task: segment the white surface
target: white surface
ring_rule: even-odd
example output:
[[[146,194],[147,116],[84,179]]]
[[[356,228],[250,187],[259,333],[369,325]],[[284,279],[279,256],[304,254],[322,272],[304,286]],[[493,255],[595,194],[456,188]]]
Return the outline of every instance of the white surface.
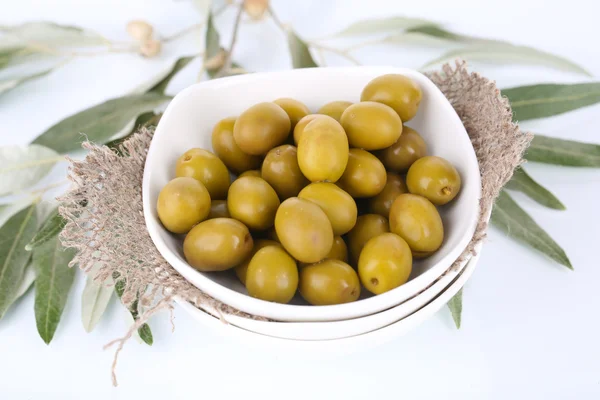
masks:
[[[165,314],[151,320],[155,341],[153,348],[133,342],[125,347],[118,368],[119,388],[110,385],[111,351],[102,351],[103,344],[123,334],[127,326],[123,309],[114,304],[92,334],[86,334],[81,325],[79,297],[84,283],[80,273],[52,345],[46,346],[36,332],[31,293],[14,306],[0,323],[0,397],[12,400],[31,399],[211,399],[229,396],[298,399],[334,397],[352,398],[469,399],[597,399],[600,395],[600,323],[598,319],[600,270],[597,251],[600,228],[597,200],[600,195],[600,170],[574,169],[530,164],[527,171],[557,194],[570,210],[563,212],[547,210],[521,195],[514,196],[567,251],[576,270],[572,273],[492,230],[478,266],[464,291],[463,328],[456,332],[445,308],[413,331],[378,348],[371,348],[346,356],[299,359],[264,348],[250,348],[201,325],[177,308],[175,312],[176,333],[172,334]],[[600,77],[600,55],[594,48],[598,31],[596,3],[591,1],[505,0],[500,8],[497,3],[474,0],[399,2],[316,1],[274,2],[282,20],[292,23],[304,37],[314,37],[331,32],[357,19],[398,14],[435,19],[460,32],[510,40],[567,56]],[[55,122],[80,109],[126,92],[163,67],[169,58],[194,48],[193,36],[166,49],[164,57],[148,61],[125,55],[79,60],[53,74],[0,97],[1,145],[26,143]],[[167,35],[193,23],[198,18],[187,2],[162,0],[59,1],[25,0],[4,4],[0,22],[6,24],[41,18],[91,27],[112,38],[126,40],[124,24],[131,18],[147,18]],[[284,40],[274,27],[247,24],[239,38],[240,48],[235,59],[252,71],[289,68]],[[599,142],[597,118],[600,105],[550,119],[529,122],[523,127],[555,136]],[[501,87],[549,81],[576,82],[586,78],[533,67],[494,67],[475,65],[475,69],[496,80]],[[363,63],[418,66],[441,51],[382,46],[356,52]],[[170,87],[172,94],[188,85],[195,77],[198,66],[195,62]],[[229,39],[230,15],[216,21],[226,44]],[[344,61],[332,55],[330,64],[342,65]]]
[[[423,290],[449,268],[464,250],[473,235],[479,213],[480,177],[476,156],[468,136],[458,116],[448,101],[434,84],[422,74],[413,70],[385,67],[355,67],[351,68],[315,68],[243,75],[198,83],[180,92],[170,103],[160,121],[148,152],[143,181],[144,216],[152,239],[165,259],[190,282],[208,294],[242,311],[281,321],[304,321],[309,322],[341,320],[369,315],[397,305]],[[347,304],[315,307],[306,304],[298,294],[295,304],[279,304],[251,298],[234,274],[201,273],[189,265],[184,258],[181,238],[167,231],[160,222],[155,209],[160,190],[174,177],[172,166],[183,153],[193,147],[211,149],[211,136],[214,125],[221,119],[240,114],[254,104],[282,97],[296,98],[315,111],[322,105],[335,100],[358,101],[362,90],[373,78],[390,73],[400,73],[413,79],[421,88],[423,96],[418,112],[409,125],[420,132],[427,144],[430,154],[443,157],[451,162],[461,174],[462,186],[459,196],[449,205],[439,210],[444,223],[444,243],[432,256],[415,262],[409,282],[391,291]]]

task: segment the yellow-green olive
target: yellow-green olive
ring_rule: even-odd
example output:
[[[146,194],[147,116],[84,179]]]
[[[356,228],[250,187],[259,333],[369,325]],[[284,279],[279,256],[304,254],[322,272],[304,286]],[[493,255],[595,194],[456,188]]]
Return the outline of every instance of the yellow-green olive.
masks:
[[[289,118],[291,122],[291,130],[293,130],[297,123],[304,117],[310,113],[310,111],[306,105],[299,101],[294,99],[288,98],[282,98],[272,101],[278,105],[287,113]]]
[[[159,194],[157,202],[157,213],[160,220],[166,229],[174,233],[187,233],[195,225],[207,218],[211,205],[211,199],[208,191],[201,182],[189,177],[180,177],[172,180],[163,187]]]
[[[231,216],[247,225],[250,229],[259,230],[265,230],[273,226],[276,212],[280,204],[279,199],[275,191],[264,179],[251,176],[245,176],[234,181],[230,187],[227,200],[228,209]]]
[[[353,104],[352,102],[344,101],[334,101],[329,103],[328,103],[321,107],[316,113],[319,114],[327,115],[333,118],[339,122],[343,113],[347,108]]]
[[[286,112],[277,104],[270,102],[264,102],[255,105],[249,108],[240,115],[235,122],[233,132],[233,136],[236,143],[243,152],[253,155],[263,155],[273,148],[283,143],[287,138],[291,128],[291,124],[290,119]]]
[[[275,241],[267,239],[259,239],[254,241],[254,246],[251,253],[250,253],[249,257],[240,264],[236,266],[234,270],[237,276],[241,282],[245,285],[246,281],[247,270],[250,262],[253,256],[261,249],[267,246],[277,246],[282,247],[279,243]]]
[[[398,195],[409,192],[404,181],[401,176],[391,172],[387,172],[387,179],[383,190],[379,194],[374,197],[369,199],[369,211],[372,213],[379,214],[388,218],[391,206]]]
[[[400,74],[386,74],[378,77],[370,81],[364,89],[361,95],[361,101],[373,101],[382,103],[388,105],[397,112],[403,122],[410,120],[416,115],[422,96],[421,88],[412,79]]]
[[[258,177],[261,178],[261,171],[259,170],[248,170],[239,175],[239,177],[250,176]]]
[[[410,194],[400,194],[391,206],[389,223],[391,232],[395,233],[404,239],[413,251],[417,252],[428,253],[436,251],[442,244],[444,236],[444,230],[442,220],[439,213],[434,205],[426,198],[418,195]]]
[[[358,217],[355,227],[348,233],[348,245],[351,259],[354,264],[358,262],[360,254],[366,242],[372,238],[386,232],[390,232],[388,220],[383,216],[376,214],[366,214]]]
[[[415,161],[422,157],[426,156],[427,152],[427,146],[424,140],[417,131],[404,125],[400,138],[391,146],[376,153],[377,156],[388,170],[405,173]]]
[[[434,204],[439,206],[446,204],[455,198],[459,192],[461,187],[461,178],[455,167],[449,162],[441,157],[431,156],[426,156],[416,161],[410,168],[407,175],[407,185],[410,192],[425,197]]]
[[[297,196],[301,189],[307,185],[308,181],[301,172],[298,164],[297,151],[296,147],[288,144],[284,144],[273,149],[268,153],[262,165],[261,175],[274,189],[277,193],[280,199],[284,200],[290,197]]]
[[[367,150],[372,150],[383,149],[390,146],[396,142],[401,135],[402,131],[402,122],[399,116],[390,106],[375,102],[367,101],[354,104],[348,107],[341,116],[341,123],[348,137],[348,142],[351,147],[360,148]]]
[[[246,274],[246,287],[250,296],[267,301],[287,304],[293,297],[297,289],[299,278],[296,263],[292,257],[280,246],[269,245],[259,250],[251,259]]]
[[[357,208],[356,203],[352,197],[333,183],[321,182],[310,184],[300,191],[297,197],[308,200],[318,205],[326,214],[332,226],[334,235],[343,235],[352,229],[356,223],[357,215]]]
[[[220,218],[229,218],[231,217],[228,210],[227,205],[227,200],[212,200],[210,210],[207,219]]]
[[[220,159],[210,151],[199,148],[194,148],[187,151],[176,161],[176,177],[190,177],[202,182],[209,192],[211,199],[218,200],[226,198],[230,183],[230,178],[228,169]]]
[[[386,182],[386,172],[384,167],[377,157],[366,151],[361,149],[349,149],[349,156],[346,168],[338,182],[339,186],[353,197],[372,197],[378,195],[383,189]]]
[[[301,119],[296,125],[293,131],[293,140],[295,145],[297,146],[299,142],[300,138],[303,133],[306,126],[310,122],[318,116],[318,114],[309,114]]]
[[[233,130],[236,119],[235,117],[230,117],[219,121],[215,126],[212,133],[212,146],[215,153],[232,172],[239,174],[245,171],[258,168],[262,160],[260,157],[247,154],[242,151],[235,142],[233,136]]]
[[[332,259],[328,259],[316,264],[309,265],[300,269],[300,276],[299,291],[302,297],[308,302],[313,305],[331,305],[349,303],[357,300],[360,294],[360,283],[357,274],[349,265],[342,261]]]

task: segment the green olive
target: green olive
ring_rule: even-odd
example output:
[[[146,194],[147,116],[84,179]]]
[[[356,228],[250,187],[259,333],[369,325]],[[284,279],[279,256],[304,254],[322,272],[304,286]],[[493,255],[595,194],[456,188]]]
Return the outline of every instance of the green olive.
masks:
[[[212,271],[223,271],[238,265],[248,257],[253,247],[253,239],[247,227],[239,221],[229,218],[216,218],[202,222],[194,227],[186,236],[184,240],[183,247],[184,256],[190,265],[196,269],[203,272]]]
[[[261,178],[261,171],[259,170],[248,170],[239,175],[239,177],[250,176],[258,177]]]
[[[282,98],[272,101],[278,105],[287,113],[291,123],[291,130],[293,131],[297,123],[304,117],[311,113],[306,105],[301,102],[294,99],[288,98]]]
[[[194,148],[187,151],[176,161],[176,177],[190,177],[202,182],[209,192],[211,199],[225,199],[230,185],[230,177],[228,169],[222,161],[215,155],[211,152],[200,148]]]
[[[321,107],[317,112],[317,114],[321,114],[329,116],[333,118],[339,122],[343,113],[347,108],[353,104],[352,102],[344,101],[335,101],[328,103]]]
[[[416,115],[422,96],[421,88],[411,79],[403,75],[397,74],[387,74],[376,78],[370,81],[363,90],[361,97],[361,101],[372,101],[385,104],[395,110],[403,122],[409,121]]]
[[[421,195],[429,200],[434,204],[440,206],[446,204],[455,198],[459,192],[461,187],[461,178],[455,167],[449,162],[441,157],[431,156],[426,156],[416,161],[410,168],[407,175],[407,184],[408,188],[411,193]]]
[[[227,199],[227,203],[228,209],[232,217],[246,224],[250,229],[259,230],[265,230],[273,226],[276,212],[280,204],[279,199],[275,191],[264,179],[251,176],[245,176],[234,181],[230,187]]]
[[[351,147],[362,148],[366,150],[372,150],[383,149],[390,146],[396,142],[401,135],[402,131],[402,121],[396,112],[391,108],[386,105],[380,103],[367,101],[354,104],[346,109],[341,117],[341,123],[348,137],[348,142]]]
[[[276,191],[280,199],[284,200],[290,197],[297,196],[301,189],[307,185],[308,181],[301,172],[298,164],[297,151],[297,147],[287,144],[272,149],[267,155],[262,165],[261,175]]]
[[[300,276],[299,291],[302,297],[309,303],[313,305],[331,305],[349,303],[357,300],[360,294],[360,283],[357,274],[349,265],[342,261],[330,259],[316,264],[309,265],[300,269]]]
[[[404,239],[413,251],[425,253],[436,251],[442,244],[444,236],[444,230],[442,220],[439,213],[434,205],[426,198],[418,195],[410,194],[401,194],[396,199],[392,205],[390,212],[390,230]]]
[[[332,118],[327,116],[318,116],[307,124],[300,138],[298,145],[298,161],[300,169],[304,175],[312,182],[324,181],[335,182],[342,176],[346,167],[349,149],[347,136],[340,124]]]
[[[299,279],[297,266],[295,260],[280,246],[275,246],[271,245],[261,249],[251,258],[246,275],[246,287],[250,296],[268,301],[287,304],[293,297],[297,289]]]
[[[234,124],[237,118],[231,117],[219,121],[215,126],[212,133],[212,146],[215,153],[231,171],[238,174],[248,170],[259,168],[261,161],[260,157],[247,154],[242,151],[235,142],[233,136]]]
[[[280,241],[283,246],[296,260],[306,263],[313,263],[324,259],[331,250],[333,243],[333,230],[325,212],[317,205],[307,200],[293,197],[282,202],[275,216],[275,230]]]
[[[406,241],[399,236],[393,233],[383,233],[369,240],[365,245],[362,250],[358,264],[358,274],[363,285],[366,289],[375,294],[380,294],[393,289],[407,282],[412,270],[412,258],[411,251]]]
[[[339,181],[339,186],[347,192],[353,197],[373,197],[380,193],[384,188],[386,181],[386,173],[385,168],[381,162],[372,154],[362,149],[350,149],[348,161],[345,171]]]
[[[334,239],[331,251],[327,255],[324,259],[329,259],[338,260],[342,261],[346,263],[348,262],[348,251],[347,246],[344,240],[341,236],[335,236]],[[303,263],[299,263],[299,267],[303,267],[307,265],[312,265],[312,263]]]
[[[309,114],[301,119],[296,125],[293,132],[293,136],[294,144],[297,146],[299,142],[300,138],[304,131],[304,129],[308,123],[315,119],[319,115],[317,114]]]
[[[369,211],[372,213],[379,214],[388,218],[391,206],[398,195],[409,192],[404,181],[400,176],[394,173],[387,172],[387,176],[386,183],[383,190],[379,194],[374,197],[369,199]]]
[[[377,235],[390,231],[388,220],[383,216],[376,214],[366,214],[358,217],[355,227],[348,233],[348,244],[351,260],[355,264],[358,262],[360,254],[366,242]]]
[[[273,148],[285,142],[291,128],[291,124],[290,119],[286,112],[277,104],[270,102],[264,102],[255,105],[249,108],[241,114],[235,122],[233,132],[233,136],[236,143],[243,152],[253,155],[263,155]]]
[[[333,183],[321,182],[310,184],[300,191],[297,197],[308,200],[318,205],[326,214],[332,226],[334,235],[343,235],[352,229],[356,222],[357,216],[357,208],[356,203],[352,197]]]
[[[277,246],[282,247],[279,243],[275,241],[267,239],[259,239],[254,241],[254,246],[249,256],[242,263],[235,267],[234,271],[241,282],[245,285],[246,283],[247,270],[250,262],[253,256],[261,249],[267,246]]]
[[[267,236],[269,239],[274,241],[278,243],[281,243],[274,226],[267,231]]]
[[[220,218],[229,218],[231,217],[228,210],[227,205],[227,200],[212,200],[210,210],[207,219]]]
[[[188,177],[180,177],[172,180],[163,187],[159,194],[157,202],[157,213],[160,220],[166,229],[174,233],[187,233],[195,225],[207,218],[211,205],[211,201],[209,193],[203,184],[195,179]]]
[[[419,133],[410,127],[404,126],[400,137],[394,144],[387,148],[377,152],[377,156],[388,170],[405,173],[415,161],[427,154],[427,145]]]

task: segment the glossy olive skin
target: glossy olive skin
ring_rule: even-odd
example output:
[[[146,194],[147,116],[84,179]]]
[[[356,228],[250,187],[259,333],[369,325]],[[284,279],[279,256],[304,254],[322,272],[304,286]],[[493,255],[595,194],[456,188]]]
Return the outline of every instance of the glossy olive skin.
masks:
[[[295,145],[297,146],[306,126],[310,122],[316,118],[320,114],[309,114],[301,119],[295,126],[293,132],[293,140]]]
[[[259,170],[249,170],[240,174],[239,177],[250,176],[258,177],[261,178],[261,171]]]
[[[339,122],[343,113],[347,108],[353,104],[352,102],[344,101],[334,101],[329,103],[328,103],[321,107],[317,112],[319,114],[327,115],[333,118]]]
[[[297,196],[301,189],[309,183],[300,170],[298,163],[297,152],[297,147],[288,144],[284,144],[273,149],[267,154],[261,168],[261,175],[274,189],[282,200],[292,197]]]
[[[372,238],[379,235],[390,231],[388,220],[383,216],[376,214],[366,214],[358,217],[356,225],[348,234],[348,245],[351,259],[353,263],[358,262],[360,254],[366,242]]]
[[[350,149],[348,161],[346,168],[342,176],[339,180],[339,186],[352,196],[356,198],[377,196],[383,189],[387,180],[385,168],[379,159],[367,151],[360,149]]]
[[[344,240],[341,236],[335,236],[331,250],[324,259],[330,259],[342,261],[348,264],[348,249],[346,244]],[[299,267],[303,267],[307,265],[313,265],[310,263],[304,263],[300,262],[298,265]]]
[[[417,131],[404,125],[401,136],[394,144],[387,148],[376,152],[376,156],[380,159],[386,168],[391,171],[405,173],[416,160],[427,155],[427,146],[424,140]]]
[[[220,200],[226,198],[230,183],[230,177],[228,169],[225,165],[216,155],[209,151],[199,148],[194,148],[187,151],[177,160],[175,173],[177,177],[190,177],[198,180],[203,183],[213,200]]]
[[[275,302],[284,304],[289,302],[293,297],[298,287],[299,276],[295,260],[280,246],[274,246],[270,245],[260,249],[252,258],[249,263],[246,278],[246,287],[250,296],[267,301]]]
[[[308,200],[318,205],[325,213],[331,223],[334,235],[343,235],[352,229],[356,223],[357,215],[357,208],[356,203],[352,197],[333,183],[323,182],[319,182],[310,184],[300,191],[297,197]]]
[[[309,265],[300,269],[300,276],[299,291],[302,297],[309,303],[313,305],[331,305],[349,303],[357,300],[360,294],[360,284],[359,279],[354,269],[344,262],[339,260],[329,259],[315,264]]]
[[[197,225],[186,235],[183,245],[183,251],[186,259],[191,266],[198,270],[203,272],[212,271],[222,271],[233,267],[239,264],[247,258],[251,252],[253,247],[253,239],[247,227],[242,223],[236,220],[229,218],[216,218],[204,221]]]
[[[259,239],[254,241],[254,245],[252,251],[248,257],[240,264],[235,267],[234,270],[239,280],[245,285],[246,283],[247,270],[250,262],[253,256],[261,249],[267,246],[277,246],[282,247],[279,243],[275,241],[267,239]]]
[[[307,200],[293,197],[282,202],[276,214],[275,221],[275,229],[280,242],[287,251],[298,261],[306,263],[313,263],[324,259],[331,250],[334,236],[331,224],[324,211],[317,205]]]
[[[285,142],[291,128],[290,118],[284,110],[276,104],[271,102],[264,102],[255,105],[249,108],[240,115],[235,122],[233,132],[233,136],[236,143],[243,152],[253,155],[264,155],[271,149]]]
[[[247,225],[250,229],[257,230],[265,230],[273,226],[276,211],[280,204],[280,202],[276,192],[264,179],[252,176],[245,176],[234,181],[230,187],[227,199],[227,204],[229,212],[231,216]]]
[[[340,124],[332,118],[327,116],[318,116],[307,124],[300,138],[298,145],[298,161],[300,169],[306,178],[312,182],[326,181],[329,182],[336,182],[343,174],[348,161],[349,151],[348,140],[345,132]]]
[[[393,289],[407,282],[412,270],[412,256],[411,251],[406,241],[399,236],[393,233],[383,233],[369,240],[364,246],[359,258],[358,267],[358,272],[361,282],[366,289],[375,294],[380,294]]]
[[[230,218],[231,216],[229,213],[227,206],[227,200],[212,200],[210,210],[207,219],[220,218]]]
[[[160,191],[157,202],[157,213],[160,220],[164,227],[171,232],[181,234],[190,231],[192,227],[207,218],[211,205],[211,199],[208,191],[201,182],[189,177],[180,177],[172,180],[165,185]]]
[[[415,116],[422,98],[422,92],[420,87],[411,79],[405,76],[398,74],[386,74],[378,77],[369,82],[363,90],[361,94],[361,101],[372,101],[385,104],[395,110],[403,122],[409,121]]]
[[[348,140],[351,147],[360,148],[367,150],[374,150],[383,149],[390,146],[396,142],[401,135],[403,126],[400,117],[392,108],[380,103],[374,102],[362,102],[351,105],[342,114],[340,122],[348,136]]]
[[[232,172],[239,174],[245,171],[255,169],[259,167],[262,160],[260,157],[247,154],[243,152],[235,142],[233,136],[233,130],[236,119],[235,117],[230,117],[219,121],[215,126],[212,133],[212,146],[215,153]]]
[[[407,175],[407,185],[410,192],[427,198],[434,204],[440,206],[446,204],[455,198],[459,192],[461,187],[461,178],[455,167],[449,162],[441,157],[431,156],[426,156],[416,161],[410,168]]]
[[[391,231],[403,238],[414,252],[421,252],[426,253],[435,251],[441,246],[444,236],[444,229],[441,217],[435,206],[428,200],[424,197],[412,194],[402,194],[396,198],[391,208],[389,222]]]
[[[298,122],[304,117],[311,113],[306,105],[299,101],[294,99],[288,98],[282,98],[272,101],[278,105],[287,113],[291,123],[291,130],[293,130]]]
[[[391,206],[398,195],[405,193],[409,193],[407,187],[402,177],[392,172],[387,172],[387,176],[386,183],[383,190],[379,194],[374,197],[369,199],[369,212],[372,213],[381,215],[387,218],[389,217],[389,213]]]

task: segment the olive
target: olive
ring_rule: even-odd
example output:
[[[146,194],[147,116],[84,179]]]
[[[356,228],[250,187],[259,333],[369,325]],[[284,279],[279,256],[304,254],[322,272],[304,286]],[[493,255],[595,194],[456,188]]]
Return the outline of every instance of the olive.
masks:
[[[379,194],[374,197],[369,199],[369,211],[375,214],[379,214],[388,218],[391,206],[398,195],[409,192],[402,177],[394,173],[387,172],[387,176],[386,183],[383,190]]]
[[[432,252],[437,250],[441,246],[444,236],[444,232],[442,220],[435,206],[426,198],[418,195],[410,194],[400,194],[391,206],[389,221],[391,231],[403,238],[414,252]]]
[[[267,236],[269,239],[274,241],[278,243],[281,243],[274,226],[267,231]]]
[[[287,114],[290,120],[291,124],[291,130],[293,131],[297,123],[304,117],[310,113],[310,111],[306,105],[301,102],[294,99],[288,98],[282,98],[272,101],[281,107]]]
[[[385,104],[395,110],[403,122],[410,120],[416,115],[422,96],[421,88],[411,79],[403,75],[397,74],[386,74],[378,77],[370,81],[363,90],[361,96],[361,101],[372,101]]]
[[[228,210],[227,205],[227,200],[212,200],[210,210],[207,219],[220,218],[229,218],[231,217]]]
[[[342,176],[339,181],[339,186],[347,192],[353,197],[373,197],[380,193],[384,188],[386,181],[386,173],[385,168],[381,162],[372,154],[362,149],[350,149],[347,166]]]
[[[279,243],[275,241],[267,239],[259,239],[254,241],[254,246],[249,256],[242,263],[235,267],[234,271],[241,282],[245,285],[246,281],[247,270],[250,262],[253,256],[261,249],[267,246],[277,246],[282,247]]]
[[[454,199],[459,192],[461,187],[461,178],[455,167],[449,162],[441,157],[431,156],[426,156],[416,161],[410,168],[407,175],[406,181],[408,188],[411,193],[420,195],[428,199],[434,204],[439,206],[447,203]]]
[[[299,291],[302,297],[309,303],[313,305],[331,305],[349,303],[357,300],[360,294],[360,283],[357,274],[349,265],[342,261],[330,259],[319,263],[306,266],[300,269],[300,276]]]
[[[376,153],[377,156],[388,170],[405,173],[414,162],[427,154],[427,145],[419,133],[410,127],[404,126],[400,138],[391,146]]]
[[[190,265],[196,269],[203,272],[212,271],[223,271],[238,265],[248,257],[253,247],[253,239],[247,227],[242,223],[236,220],[229,218],[216,218],[204,221],[194,227],[186,236],[184,240],[183,247],[184,256]]]
[[[434,252],[420,252],[412,251],[412,255],[413,259],[421,259],[429,257]]]
[[[298,261],[306,263],[313,263],[321,260],[327,256],[331,250],[333,243],[333,230],[328,218],[324,211],[317,205],[307,200],[293,197],[282,202],[276,213],[275,220],[275,228],[278,238],[285,249]]]
[[[231,171],[238,174],[248,170],[259,168],[261,161],[260,157],[247,154],[242,151],[235,142],[233,136],[233,129],[236,118],[230,117],[219,121],[215,126],[212,133],[212,146],[215,153]]]
[[[251,176],[246,176],[237,179],[231,184],[227,199],[228,210],[232,217],[244,223],[251,229],[260,230],[265,230],[273,226],[276,212],[280,204],[279,199],[275,191],[264,179]]]
[[[249,176],[260,177],[258,178],[262,177],[261,175],[261,171],[259,170],[248,170],[239,175],[239,177]]]
[[[259,250],[251,259],[248,268],[246,276],[246,287],[250,296],[267,301],[287,304],[293,297],[297,289],[299,279],[297,266],[295,260],[280,246],[269,245]]]
[[[357,216],[357,208],[356,203],[352,197],[333,183],[321,182],[310,184],[300,191],[297,197],[308,200],[318,205],[326,214],[331,224],[334,235],[342,235],[348,232],[355,225]]]
[[[355,227],[348,233],[348,245],[351,259],[353,263],[358,262],[360,254],[366,242],[377,235],[390,231],[388,220],[383,216],[376,214],[366,214],[358,217]]]
[[[358,267],[358,274],[363,285],[366,289],[375,294],[380,294],[393,289],[407,282],[412,270],[412,258],[411,251],[406,241],[399,236],[393,233],[383,233],[369,240],[364,246],[359,258]]]
[[[396,142],[401,135],[402,131],[402,121],[396,112],[391,108],[386,105],[375,102],[367,101],[354,104],[348,107],[342,115],[340,121],[348,137],[348,142],[351,147],[362,148],[368,150],[372,150],[383,149],[390,146]]]
[[[220,159],[210,151],[199,148],[194,148],[187,151],[176,161],[176,177],[190,177],[202,182],[209,192],[211,199],[225,199],[230,185],[230,177],[228,169]]]
[[[320,115],[316,114],[309,114],[300,120],[296,125],[293,132],[293,136],[294,144],[297,146],[299,142],[301,136],[307,124]]]
[[[277,104],[270,102],[264,102],[255,105],[249,108],[240,115],[235,122],[233,132],[233,136],[236,143],[243,152],[253,155],[264,155],[271,149],[285,142],[291,128],[291,124],[290,119],[286,112]]]
[[[326,255],[325,259],[331,259],[338,260],[342,261],[346,263],[348,262],[348,251],[347,246],[345,242],[341,236],[335,236],[334,239],[331,251]],[[312,265],[312,263],[304,263],[300,262],[298,267],[303,267],[307,265]]]
[[[157,202],[157,213],[160,220],[166,229],[174,233],[187,233],[195,225],[204,220],[208,216],[211,205],[211,199],[208,191],[202,183],[190,177],[180,177],[172,180],[163,187],[159,194]]]
[[[301,172],[298,164],[297,151],[297,147],[287,144],[272,149],[266,156],[262,165],[261,174],[262,178],[268,182],[274,189],[277,193],[280,199],[284,200],[290,197],[297,196],[301,189],[307,185],[308,181]]]
[[[347,108],[353,104],[352,102],[344,101],[335,101],[328,103],[321,107],[317,112],[317,114],[322,114],[327,115],[333,118],[339,122],[343,113]]]

